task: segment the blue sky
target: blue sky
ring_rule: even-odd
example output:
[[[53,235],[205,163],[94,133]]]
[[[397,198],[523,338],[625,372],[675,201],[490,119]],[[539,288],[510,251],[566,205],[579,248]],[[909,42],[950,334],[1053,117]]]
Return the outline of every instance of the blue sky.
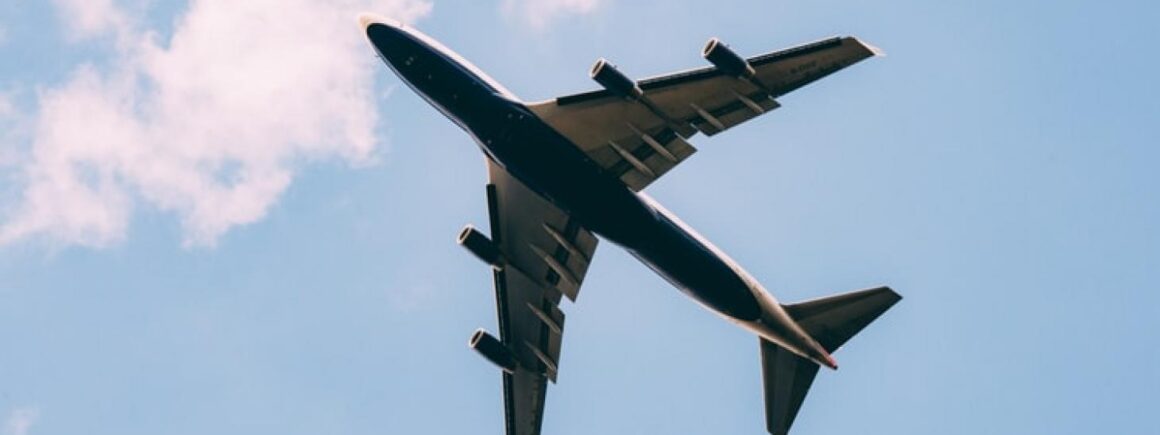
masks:
[[[1019,434],[1160,433],[1153,414],[1160,389],[1160,299],[1159,100],[1152,28],[1160,13],[1151,2],[926,2],[644,1],[258,1],[236,4],[220,0],[0,2],[0,421],[2,434],[502,433],[499,374],[464,345],[475,327],[496,328],[489,271],[452,242],[463,223],[486,224],[483,159],[469,138],[399,83],[359,38],[354,16],[365,10],[406,18],[530,101],[593,89],[586,68],[603,56],[636,78],[703,65],[697,50],[712,35],[749,55],[837,34],[860,36],[887,52],[785,97],[780,110],[713,138],[697,137],[698,154],[650,188],[648,192],[736,259],[785,302],[889,283],[907,298],[836,354],[842,370],[819,374],[793,433]],[[578,302],[562,307],[569,317],[559,383],[549,392],[544,433],[764,433],[757,341],[694,304],[615,246],[600,248]]]

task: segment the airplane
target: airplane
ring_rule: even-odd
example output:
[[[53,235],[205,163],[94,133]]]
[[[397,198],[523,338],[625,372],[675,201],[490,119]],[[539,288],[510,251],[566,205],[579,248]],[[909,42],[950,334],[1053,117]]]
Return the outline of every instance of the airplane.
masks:
[[[600,239],[619,245],[688,296],[726,320],[758,336],[762,364],[767,431],[775,435],[787,434],[820,366],[838,369],[831,353],[902,298],[892,288],[879,287],[793,304],[782,304],[737,263],[645,193],[648,185],[696,152],[687,139],[699,132],[714,135],[781,106],[775,98],[881,52],[853,37],[836,37],[744,59],[718,39],[710,39],[701,53],[711,66],[635,81],[601,58],[589,74],[603,89],[531,103],[522,100],[462,57],[409,25],[374,14],[359,15],[360,27],[378,55],[409,87],[473,138],[486,156],[489,180],[486,186],[491,238],[469,224],[458,235],[457,242],[492,267],[498,314],[499,339],[481,328],[471,335],[468,345],[501,370],[506,434],[512,435],[540,434],[547,384],[557,380],[565,315],[558,306],[563,296],[574,302]]]

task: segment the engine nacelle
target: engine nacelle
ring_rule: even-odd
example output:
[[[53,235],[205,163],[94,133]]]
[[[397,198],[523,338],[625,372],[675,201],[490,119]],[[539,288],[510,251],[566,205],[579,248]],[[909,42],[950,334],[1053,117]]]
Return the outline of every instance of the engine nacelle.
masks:
[[[490,265],[497,270],[502,270],[505,263],[504,257],[499,249],[491,240],[476,229],[471,225],[467,225],[460,233],[457,238],[457,243],[464,247],[479,259]]]
[[[754,77],[755,71],[748,61],[735,53],[717,38],[711,38],[706,44],[702,51],[702,56],[723,72],[735,77],[746,78]]]
[[[622,73],[613,65],[601,57],[592,67],[590,73],[590,77],[601,85],[610,92],[619,96],[635,99],[639,99],[644,93],[637,84]]]
[[[518,365],[518,363],[512,351],[493,336],[482,328],[475,331],[471,336],[468,343],[471,348],[475,350],[485,358],[509,374],[514,372]]]

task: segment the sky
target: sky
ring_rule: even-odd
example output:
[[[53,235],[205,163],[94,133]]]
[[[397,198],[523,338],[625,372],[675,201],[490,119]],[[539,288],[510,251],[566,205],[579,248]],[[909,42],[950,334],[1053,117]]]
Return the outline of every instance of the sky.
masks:
[[[1160,193],[1160,99],[1153,31],[1160,9],[1151,2],[850,1],[404,0],[188,0],[0,0],[0,435],[105,434],[317,434],[503,433],[499,371],[466,348],[467,337],[477,326],[497,330],[490,271],[452,241],[464,223],[486,226],[484,158],[469,138],[394,78],[361,37],[355,16],[364,10],[405,20],[460,53],[529,102],[595,89],[586,69],[605,56],[633,78],[703,66],[699,48],[714,35],[750,56],[834,35],[856,35],[887,52],[781,98],[782,108],[720,135],[693,139],[700,152],[649,188],[647,192],[733,257],[784,302],[887,284],[906,298],[837,352],[841,370],[820,372],[794,426],[794,434],[1015,434],[1160,433],[1154,414],[1160,385]],[[549,387],[544,434],[765,433],[757,339],[701,308],[610,242],[601,244],[578,301],[561,306],[568,318],[558,384]]]

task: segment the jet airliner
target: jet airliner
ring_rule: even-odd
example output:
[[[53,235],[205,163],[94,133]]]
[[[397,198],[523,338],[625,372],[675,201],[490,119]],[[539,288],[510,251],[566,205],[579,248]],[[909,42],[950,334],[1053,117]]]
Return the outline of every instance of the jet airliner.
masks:
[[[458,236],[458,243],[493,268],[500,338],[480,329],[470,336],[468,345],[502,370],[505,426],[509,435],[540,434],[547,384],[557,380],[565,315],[558,305],[563,296],[575,301],[600,239],[619,245],[682,292],[721,317],[758,336],[762,363],[767,431],[786,435],[820,366],[838,368],[831,353],[902,298],[893,289],[878,287],[795,304],[782,304],[737,263],[642,191],[697,150],[686,140],[698,133],[714,135],[779,107],[778,97],[878,53],[877,49],[853,37],[836,37],[744,59],[715,37],[700,52],[711,66],[635,81],[601,58],[589,72],[602,89],[533,103],[525,102],[460,56],[415,28],[384,17],[366,14],[359,17],[362,30],[379,56],[408,86],[473,138],[486,156],[490,238],[469,224]]]

